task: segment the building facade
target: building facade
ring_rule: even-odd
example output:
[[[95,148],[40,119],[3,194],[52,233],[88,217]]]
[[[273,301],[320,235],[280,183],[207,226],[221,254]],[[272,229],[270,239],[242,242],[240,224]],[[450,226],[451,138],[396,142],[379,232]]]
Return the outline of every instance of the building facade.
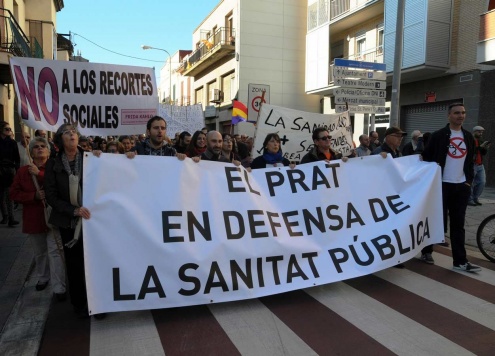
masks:
[[[447,106],[453,102],[463,102],[468,110],[464,126],[469,130],[480,124],[486,129],[485,136],[493,141],[495,100],[493,81],[495,74],[495,0],[470,1],[466,0],[406,0],[401,75],[399,121],[401,128],[409,133],[417,129],[423,132],[431,132],[447,125]],[[394,0],[308,0],[308,10],[306,86],[306,93],[324,96],[324,113],[333,112],[334,104],[333,90],[337,88],[334,84],[332,72],[334,58],[346,58],[387,64],[387,106],[390,106],[391,87],[395,54],[395,37],[398,1]],[[361,134],[376,129],[381,134],[389,124],[389,113],[382,115],[353,114],[354,140]],[[489,185],[495,185],[495,154],[489,153],[485,160]]]

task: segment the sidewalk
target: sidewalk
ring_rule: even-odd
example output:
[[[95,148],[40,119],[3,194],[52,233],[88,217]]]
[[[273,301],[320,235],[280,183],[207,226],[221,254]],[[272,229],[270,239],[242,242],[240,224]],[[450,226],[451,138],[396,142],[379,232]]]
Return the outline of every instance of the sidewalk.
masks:
[[[21,225],[14,228],[9,228],[5,225],[0,225],[0,355],[37,355],[51,303],[53,299],[50,287],[40,292],[35,291],[36,280],[30,276],[33,264],[32,250],[29,242],[21,231]],[[480,200],[483,205],[475,207],[468,206],[466,220],[466,244],[471,253],[484,259],[478,249],[476,243],[476,230],[483,219],[495,211],[495,188],[486,188]],[[21,220],[21,210],[16,211],[16,219]]]

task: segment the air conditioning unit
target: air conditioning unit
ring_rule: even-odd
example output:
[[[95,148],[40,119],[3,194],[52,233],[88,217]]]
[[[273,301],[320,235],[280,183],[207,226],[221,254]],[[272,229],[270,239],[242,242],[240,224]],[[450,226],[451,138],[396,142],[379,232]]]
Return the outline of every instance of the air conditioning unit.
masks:
[[[223,98],[223,93],[222,91],[218,89],[212,89],[214,88],[210,89],[210,102],[221,102]]]

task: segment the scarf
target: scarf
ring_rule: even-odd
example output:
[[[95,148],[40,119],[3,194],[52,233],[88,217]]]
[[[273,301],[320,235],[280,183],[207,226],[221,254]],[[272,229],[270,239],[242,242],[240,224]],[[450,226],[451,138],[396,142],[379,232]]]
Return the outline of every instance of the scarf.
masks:
[[[63,165],[65,170],[69,176],[69,181],[70,203],[75,206],[80,207],[82,204],[80,181],[81,164],[82,162],[81,156],[82,156],[80,152],[77,152],[74,162],[74,170],[72,171],[70,163],[66,154],[63,151],[61,158]],[[78,241],[81,233],[82,221],[81,217],[73,217],[71,221],[71,228],[75,229],[74,236],[73,240],[70,241],[65,245],[69,248],[73,247]]]
[[[193,157],[197,156],[201,156],[206,150],[206,146],[202,148],[196,147],[194,147],[193,153]]]
[[[271,164],[279,163],[283,161],[282,151],[280,150],[276,153],[269,153],[266,149],[263,155],[263,159],[264,159],[266,163]]]

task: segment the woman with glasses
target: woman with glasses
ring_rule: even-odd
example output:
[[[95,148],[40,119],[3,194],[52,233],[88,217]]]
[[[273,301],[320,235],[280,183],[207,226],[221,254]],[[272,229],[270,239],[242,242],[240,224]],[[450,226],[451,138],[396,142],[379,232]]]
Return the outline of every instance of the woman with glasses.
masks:
[[[285,166],[290,166],[291,168],[295,168],[295,164],[291,164],[289,160],[283,157],[281,146],[281,139],[277,133],[269,133],[265,138],[263,144],[263,155],[256,157],[251,163],[251,169],[255,169],[272,167]]]
[[[191,140],[189,144],[186,149],[186,155],[191,158],[201,156],[206,150],[206,134],[201,131],[196,131],[193,135]]]
[[[2,216],[0,224],[4,224],[8,223],[9,228],[19,224],[19,222],[14,219],[14,206],[9,197],[9,190],[14,178],[16,170],[18,170],[20,166],[20,157],[17,143],[12,138],[12,130],[9,123],[4,121],[0,121],[0,205]]]
[[[239,161],[240,161],[240,158],[237,152],[237,148],[235,144],[235,141],[230,134],[226,133],[225,133],[221,135],[223,140],[222,147],[222,155],[230,161],[228,162]]]
[[[33,160],[30,164],[22,167],[18,170],[13,183],[10,189],[10,198],[15,201],[23,205],[23,233],[28,234],[32,245],[35,263],[35,271],[37,278],[36,291],[43,291],[47,286],[49,281],[51,281],[52,289],[59,301],[66,300],[65,275],[65,269],[62,258],[57,245],[54,234],[50,233],[45,220],[44,203],[45,195],[44,186],[45,166],[50,154],[50,147],[48,141],[42,137],[35,137],[29,144],[29,153]],[[36,179],[37,186],[33,183]]]
[[[79,136],[75,127],[70,124],[63,124],[58,129],[53,140],[59,148],[59,152],[55,158],[48,161],[45,173],[45,191],[47,202],[52,208],[49,222],[59,228],[64,247],[70,298],[75,313],[81,318],[88,316],[86,287],[85,281],[82,225],[81,219],[89,219],[91,215],[90,211],[82,203],[82,179],[83,157],[84,151],[78,146]],[[97,150],[92,153],[98,156],[101,151]],[[101,314],[96,318],[105,316]]]

